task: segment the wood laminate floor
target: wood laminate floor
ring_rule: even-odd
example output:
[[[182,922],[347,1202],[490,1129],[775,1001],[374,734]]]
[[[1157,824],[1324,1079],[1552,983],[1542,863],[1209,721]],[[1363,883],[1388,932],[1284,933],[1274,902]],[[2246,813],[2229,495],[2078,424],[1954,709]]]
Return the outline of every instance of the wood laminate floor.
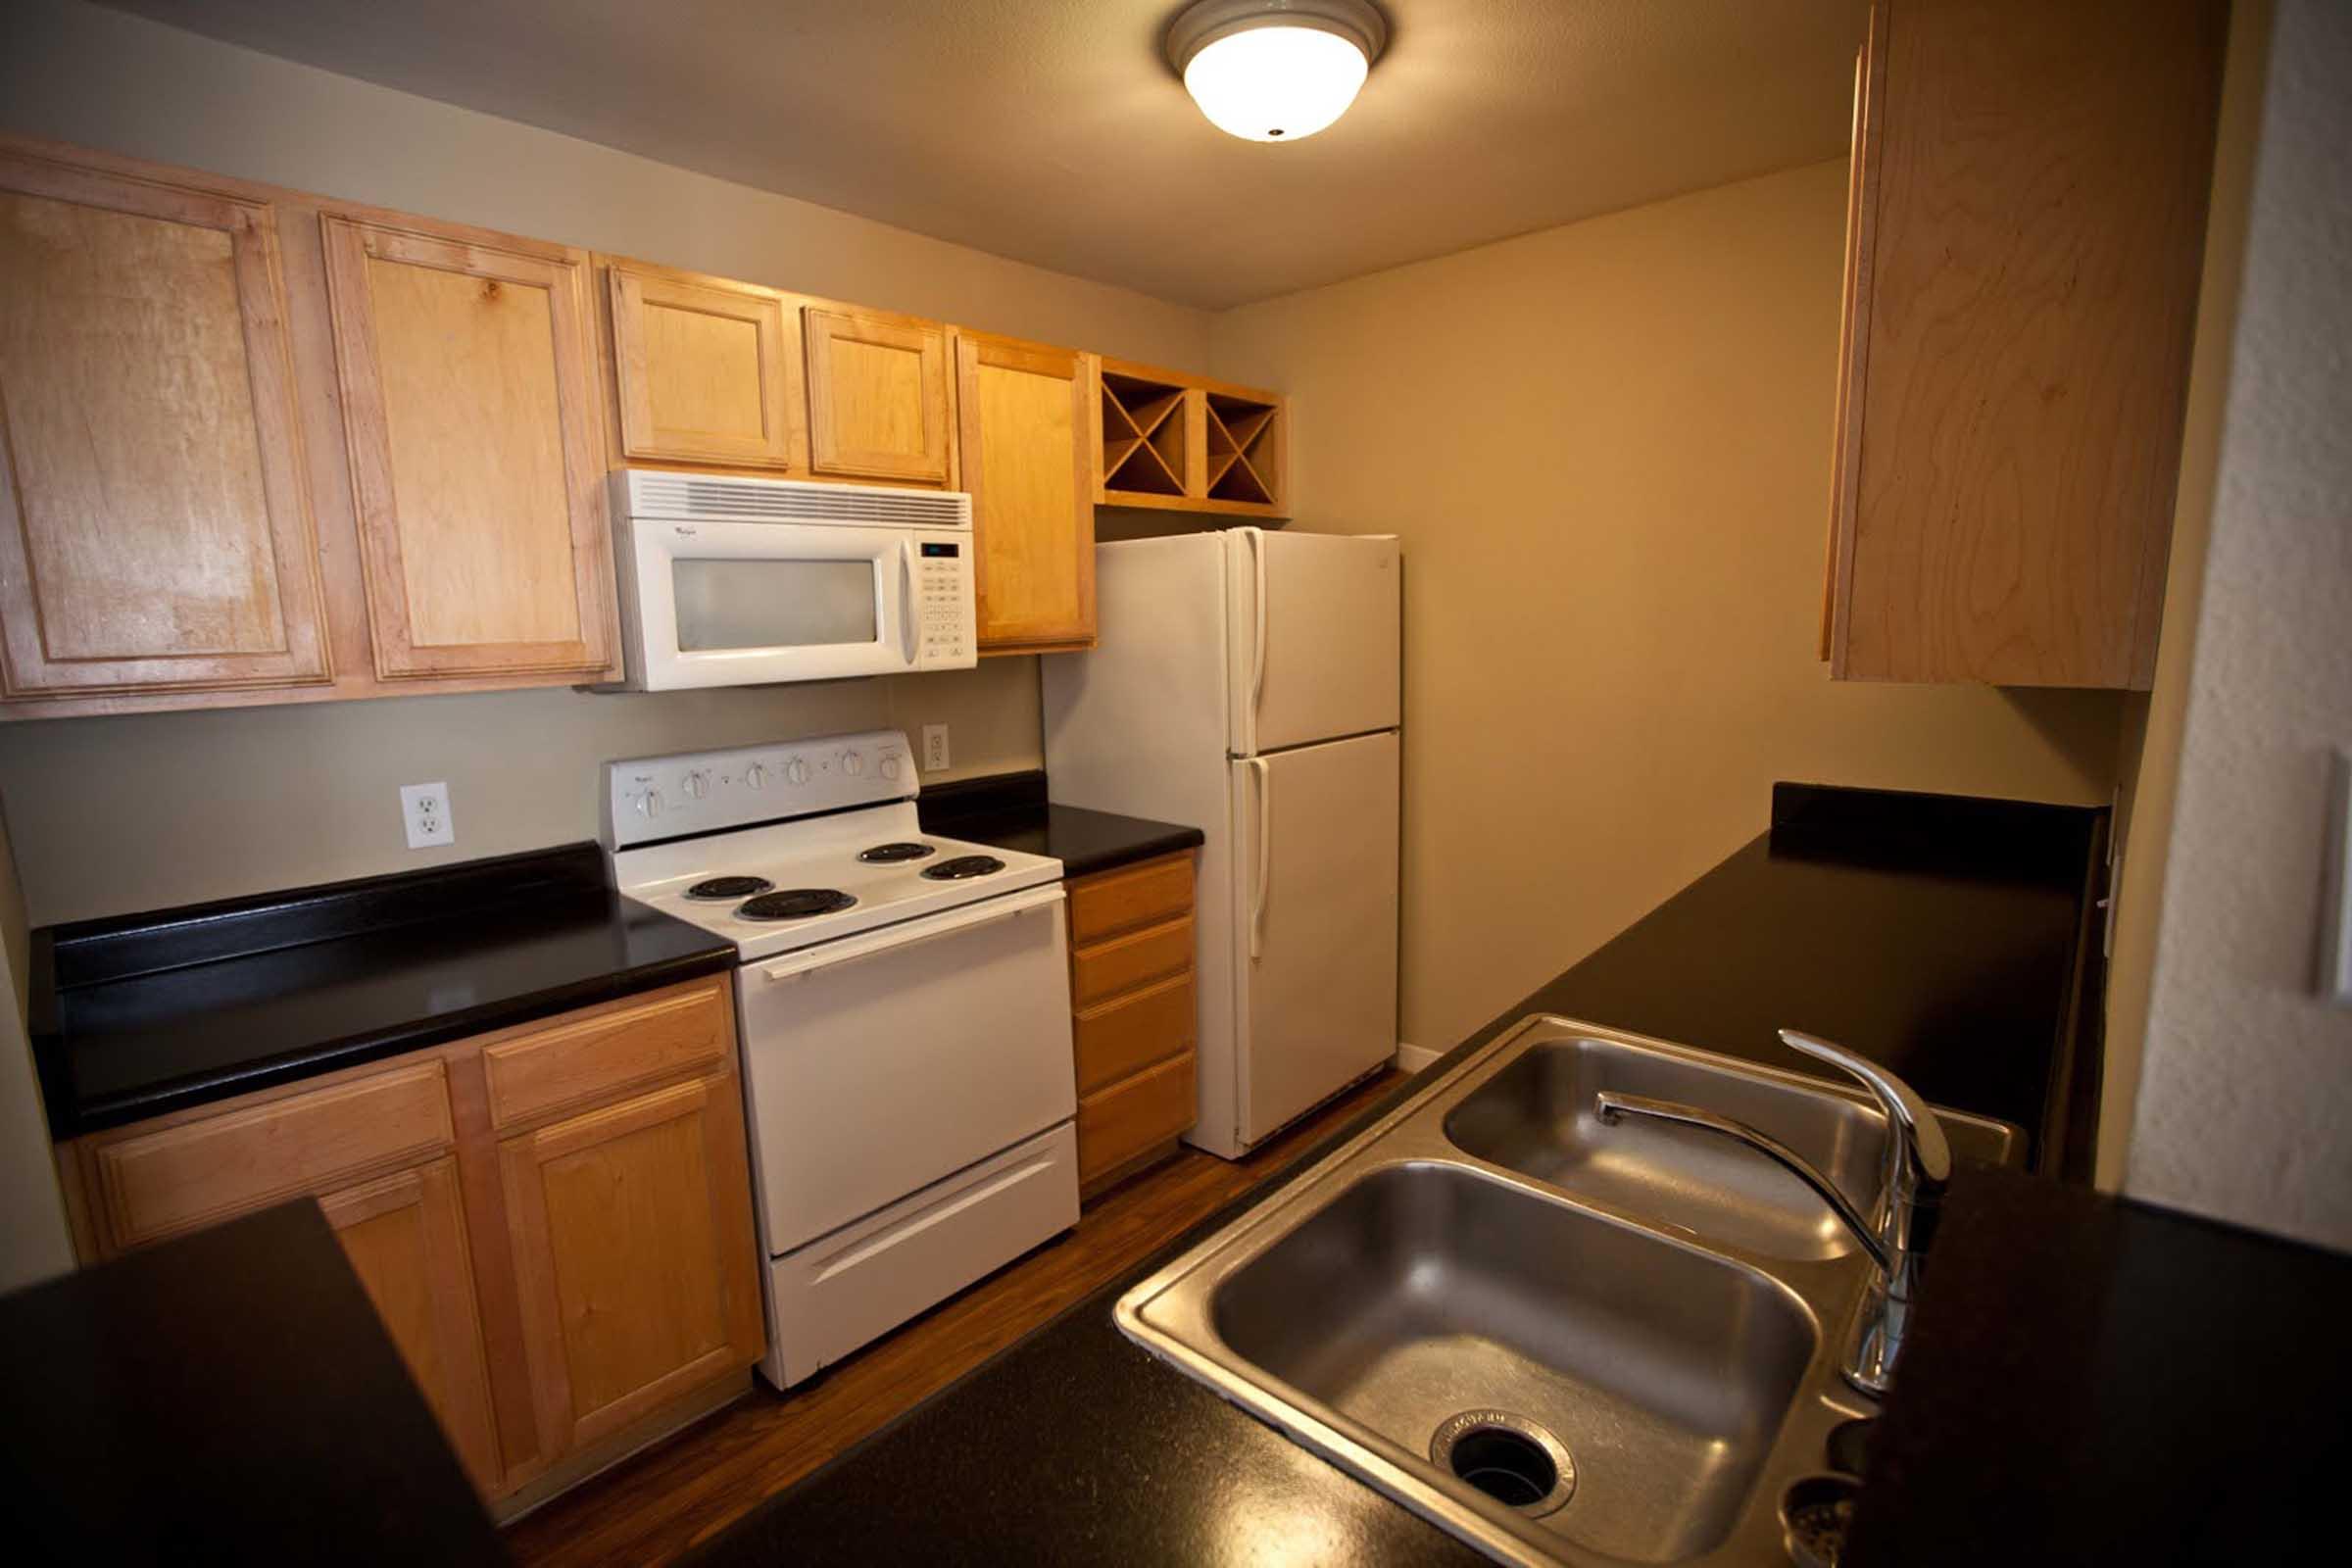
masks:
[[[518,1563],[548,1564],[662,1563],[724,1526],[1142,1260],[1235,1197],[1268,1179],[1394,1086],[1391,1073],[1338,1100],[1243,1160],[1232,1163],[1187,1148],[1170,1161],[1103,1195],[1085,1209],[1075,1230],[964,1292],[785,1396],[759,1384],[754,1395],[581,1486],[512,1526],[505,1537]]]

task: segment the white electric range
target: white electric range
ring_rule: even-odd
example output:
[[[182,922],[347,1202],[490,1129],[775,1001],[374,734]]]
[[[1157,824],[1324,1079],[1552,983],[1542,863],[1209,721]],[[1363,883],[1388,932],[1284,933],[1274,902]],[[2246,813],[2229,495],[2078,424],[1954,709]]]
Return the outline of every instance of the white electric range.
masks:
[[[779,1389],[798,1382],[1077,1221],[1074,1077],[1060,862],[924,833],[917,821],[915,769],[904,734],[874,732],[606,764],[605,812],[615,885],[621,893],[734,941],[741,960],[736,991],[770,1342],[761,1370]]]

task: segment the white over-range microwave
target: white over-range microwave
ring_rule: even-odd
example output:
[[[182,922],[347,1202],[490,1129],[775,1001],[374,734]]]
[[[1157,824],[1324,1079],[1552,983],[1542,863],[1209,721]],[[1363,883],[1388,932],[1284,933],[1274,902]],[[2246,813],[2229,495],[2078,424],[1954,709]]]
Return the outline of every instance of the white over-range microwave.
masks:
[[[612,475],[616,568],[628,690],[662,690],[828,679],[972,666],[976,658],[970,496],[961,493],[624,469]]]

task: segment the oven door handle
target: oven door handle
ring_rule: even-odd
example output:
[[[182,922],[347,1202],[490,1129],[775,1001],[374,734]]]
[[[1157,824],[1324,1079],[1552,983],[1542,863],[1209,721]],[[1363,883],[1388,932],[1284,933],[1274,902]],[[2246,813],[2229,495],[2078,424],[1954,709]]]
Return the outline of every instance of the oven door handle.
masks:
[[[902,536],[900,544],[901,587],[901,632],[902,652],[906,663],[911,668],[916,662],[917,652],[916,643],[918,609],[916,602],[915,573],[913,563],[913,545],[911,539]]]
[[[938,939],[1011,920],[1060,904],[1065,894],[1059,883],[925,921],[925,929],[901,935],[892,930],[845,940],[842,944],[785,957],[755,968],[763,981],[773,983],[791,981],[872,957],[903,952]]]

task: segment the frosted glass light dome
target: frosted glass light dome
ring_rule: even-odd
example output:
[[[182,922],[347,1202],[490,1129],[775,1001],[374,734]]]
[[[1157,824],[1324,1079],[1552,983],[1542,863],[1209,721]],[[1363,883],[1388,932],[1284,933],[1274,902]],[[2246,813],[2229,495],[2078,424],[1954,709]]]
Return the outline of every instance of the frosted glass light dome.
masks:
[[[1386,24],[1366,0],[1203,0],[1179,17],[1169,33],[1168,52],[1192,97],[1211,123],[1237,137],[1262,142],[1295,141],[1322,130],[1340,119],[1355,99],[1385,39]]]

